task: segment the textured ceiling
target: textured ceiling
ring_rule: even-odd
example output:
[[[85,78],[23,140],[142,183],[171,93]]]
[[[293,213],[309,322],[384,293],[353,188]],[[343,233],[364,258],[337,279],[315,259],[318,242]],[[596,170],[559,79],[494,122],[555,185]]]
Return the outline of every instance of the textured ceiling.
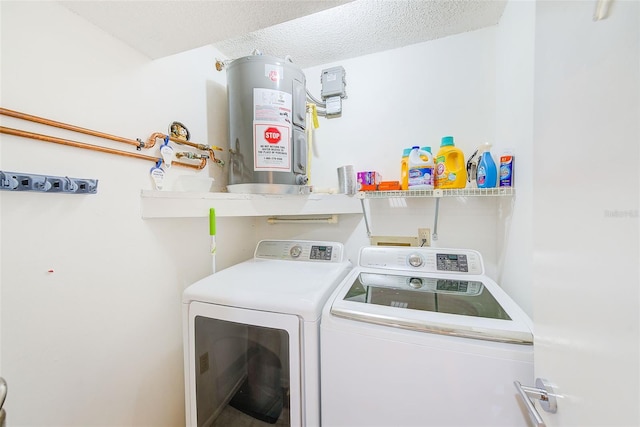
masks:
[[[283,0],[190,1],[182,0],[160,1],[85,1],[60,1],[62,5],[149,57],[154,59],[212,44],[230,59],[247,55],[256,49],[273,56],[282,57],[288,55],[302,68],[387,50],[498,24],[507,0],[324,0]]]

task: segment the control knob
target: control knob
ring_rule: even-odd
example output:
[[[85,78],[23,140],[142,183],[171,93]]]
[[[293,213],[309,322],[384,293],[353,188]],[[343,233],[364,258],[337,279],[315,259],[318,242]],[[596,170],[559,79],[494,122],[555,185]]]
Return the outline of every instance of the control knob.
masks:
[[[301,255],[302,251],[302,247],[300,245],[296,245],[292,247],[291,246],[290,252],[289,252],[292,258],[297,258]]]
[[[420,267],[424,264],[424,260],[420,254],[415,253],[410,255],[409,254],[408,260],[409,264],[414,267]]]
[[[422,281],[420,278],[410,278],[409,281],[409,286],[415,289],[418,289],[422,287],[423,286],[423,282]]]

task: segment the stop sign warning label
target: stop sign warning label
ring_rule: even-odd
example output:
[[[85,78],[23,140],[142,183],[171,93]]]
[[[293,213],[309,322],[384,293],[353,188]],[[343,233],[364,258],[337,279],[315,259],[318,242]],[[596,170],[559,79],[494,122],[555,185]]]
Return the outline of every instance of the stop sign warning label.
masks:
[[[291,156],[290,127],[279,123],[254,123],[254,171],[272,171],[291,172]]]
[[[264,138],[268,143],[273,144],[280,142],[281,138],[281,134],[279,130],[277,128],[273,127],[269,127],[265,130],[264,134]]]

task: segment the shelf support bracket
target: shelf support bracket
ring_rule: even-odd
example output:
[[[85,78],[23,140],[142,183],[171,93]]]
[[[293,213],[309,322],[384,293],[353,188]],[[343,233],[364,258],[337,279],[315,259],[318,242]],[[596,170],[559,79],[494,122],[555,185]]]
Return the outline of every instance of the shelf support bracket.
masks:
[[[364,220],[367,233],[367,237],[370,238],[372,234],[367,216],[367,213],[365,203],[365,199],[364,194],[361,192],[357,195],[360,200]]]
[[[436,241],[437,239],[438,241],[438,233],[437,235],[438,223],[439,209],[440,199],[441,199],[443,195],[443,191],[440,189],[435,189],[432,196],[436,198],[435,202],[434,223],[433,227],[432,240]]]

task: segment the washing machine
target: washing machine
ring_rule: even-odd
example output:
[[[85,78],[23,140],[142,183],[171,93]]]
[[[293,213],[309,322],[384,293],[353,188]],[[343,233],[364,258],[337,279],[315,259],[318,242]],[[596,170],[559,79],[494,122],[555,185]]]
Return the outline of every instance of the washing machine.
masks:
[[[187,426],[241,426],[320,426],[319,389],[319,324],[322,308],[335,288],[352,268],[344,253],[343,245],[335,242],[275,240],[264,240],[259,242],[251,259],[215,273],[189,286],[183,293],[183,310],[186,422]]]
[[[358,264],[336,289],[323,309],[321,324],[321,414],[323,427],[426,426],[527,426],[527,417],[518,403],[513,382],[533,383],[533,323],[517,304],[486,274],[481,254],[475,250],[401,247],[364,247],[360,251]]]

